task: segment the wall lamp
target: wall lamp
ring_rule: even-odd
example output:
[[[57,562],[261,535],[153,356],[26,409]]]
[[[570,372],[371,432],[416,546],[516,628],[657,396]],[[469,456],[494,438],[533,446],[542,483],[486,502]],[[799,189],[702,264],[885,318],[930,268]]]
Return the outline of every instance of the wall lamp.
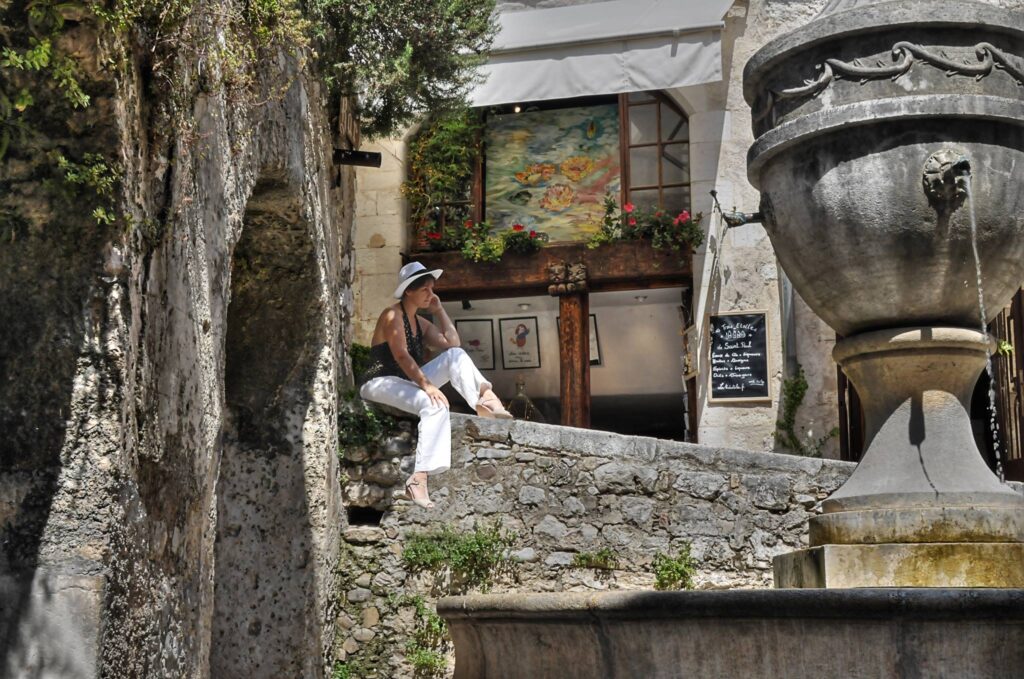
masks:
[[[335,148],[333,152],[333,163],[336,165],[345,165],[380,168],[382,160],[382,154],[379,152],[369,152],[354,150]]]

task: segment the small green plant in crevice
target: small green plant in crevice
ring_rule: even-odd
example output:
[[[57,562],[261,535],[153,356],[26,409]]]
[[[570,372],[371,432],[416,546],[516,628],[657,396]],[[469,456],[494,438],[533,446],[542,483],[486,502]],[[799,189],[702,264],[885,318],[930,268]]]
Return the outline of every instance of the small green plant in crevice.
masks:
[[[405,646],[407,659],[413,668],[415,678],[432,679],[445,676],[447,668],[447,656],[452,644],[447,625],[434,609],[428,606],[422,596],[417,595],[404,598],[404,603],[415,608],[415,627]]]
[[[618,568],[618,557],[616,553],[609,548],[605,547],[594,552],[580,552],[575,554],[573,558],[572,566],[576,568],[585,568],[610,571]]]
[[[499,575],[511,575],[514,571],[514,564],[508,553],[515,543],[516,534],[501,529],[500,521],[483,526],[475,525],[473,530],[462,532],[448,525],[427,533],[410,533],[406,538],[402,556],[403,563],[410,573],[431,573],[434,577],[436,587],[447,579],[446,593],[461,593],[475,587],[487,592]]]
[[[398,420],[366,403],[354,391],[344,395],[339,404],[338,429],[339,455],[344,458],[349,451],[358,448],[377,448],[390,436],[398,432]]]
[[[339,444],[339,455],[344,458],[348,451],[359,448],[376,448],[388,437],[393,435],[399,430],[398,419],[363,401],[354,389],[343,395],[339,402],[338,424]],[[367,370],[370,360],[370,348],[365,345],[354,343],[349,351],[353,374],[357,377]]]
[[[671,590],[688,590],[693,589],[693,577],[696,571],[696,566],[691,555],[691,546],[687,543],[677,551],[675,557],[658,552],[652,562],[652,570],[655,576],[655,589],[660,591]]]
[[[111,225],[118,219],[115,209],[115,191],[121,178],[121,172],[109,163],[101,153],[85,153],[81,163],[70,160],[62,154],[57,153],[54,157],[57,167],[63,174],[63,179],[66,184],[73,187],[80,187],[89,190],[84,198],[94,198],[97,203],[90,214],[98,225]]]
[[[999,340],[997,346],[996,353],[1000,356],[1009,356],[1014,352],[1014,348],[1013,344],[1005,340]]]
[[[796,375],[783,381],[782,388],[782,416],[777,422],[775,436],[781,445],[799,455],[811,457],[821,457],[822,451],[828,441],[839,434],[839,427],[834,427],[823,436],[817,439],[813,439],[813,433],[809,430],[804,438],[796,433],[796,419],[797,413],[804,400],[808,388],[808,384],[802,367],[798,363]]]

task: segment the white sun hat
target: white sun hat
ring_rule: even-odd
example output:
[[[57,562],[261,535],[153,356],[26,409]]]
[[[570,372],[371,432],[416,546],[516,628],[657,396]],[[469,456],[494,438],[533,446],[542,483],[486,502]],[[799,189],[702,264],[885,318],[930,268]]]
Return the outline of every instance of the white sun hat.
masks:
[[[425,266],[419,262],[410,262],[401,268],[398,274],[398,284],[393,296],[399,300],[408,286],[421,277],[428,275],[432,276],[435,280],[441,276],[443,269],[427,270]]]

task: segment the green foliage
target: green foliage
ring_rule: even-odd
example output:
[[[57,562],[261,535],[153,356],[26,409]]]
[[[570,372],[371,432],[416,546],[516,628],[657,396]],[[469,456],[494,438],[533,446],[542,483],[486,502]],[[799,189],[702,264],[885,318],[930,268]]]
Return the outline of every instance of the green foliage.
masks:
[[[375,408],[361,399],[355,391],[344,395],[339,403],[338,426],[339,455],[344,458],[349,450],[360,448],[377,448],[389,437],[398,432],[398,419]]]
[[[593,552],[581,552],[574,554],[572,566],[578,568],[587,568],[599,570],[613,570],[618,568],[618,556],[614,551],[606,547]]]
[[[361,399],[356,391],[351,391],[341,397],[339,404],[338,427],[339,443],[339,456],[344,457],[349,450],[360,448],[377,448],[389,437],[399,430],[397,418],[387,414]],[[354,374],[358,376],[365,372],[370,362],[370,347],[354,342],[349,352]]]
[[[411,533],[407,536],[402,558],[406,569],[412,573],[428,572],[434,575],[436,581],[441,581],[445,576],[449,577],[451,594],[474,588],[489,590],[498,574],[511,572],[513,564],[508,554],[517,539],[515,534],[501,529],[500,523],[496,522],[485,526],[476,525],[472,531],[461,532],[448,525],[427,533]]]
[[[84,154],[82,162],[73,162],[62,154],[55,152],[54,157],[58,168],[63,174],[64,182],[70,186],[85,189],[82,198],[93,205],[91,215],[97,224],[103,226],[112,224],[117,221],[115,206],[115,192],[121,178],[120,172],[102,154],[92,153]]]
[[[782,414],[781,419],[777,421],[776,439],[784,446],[796,454],[811,457],[821,457],[822,450],[828,441],[840,433],[837,426],[818,439],[812,440],[813,433],[808,431],[806,435],[807,441],[797,434],[795,425],[797,413],[804,400],[808,388],[808,384],[802,366],[798,366],[797,373],[792,377],[783,381],[782,388]]]
[[[439,230],[435,223],[438,215],[435,210],[444,209],[453,225],[468,216],[470,193],[472,185],[474,163],[480,152],[482,122],[477,114],[465,106],[429,115],[409,144],[408,177],[401,188],[408,200],[411,221],[419,233]],[[451,204],[463,204],[461,210]]]
[[[645,239],[649,240],[654,248],[672,250],[676,251],[696,248],[703,243],[704,235],[700,225],[703,214],[691,215],[686,209],[674,216],[657,207],[639,208],[627,202],[621,209],[611,194],[606,194],[604,202],[605,210],[600,230],[588,240],[587,247],[592,248],[620,241]]]
[[[447,653],[451,647],[451,641],[447,625],[434,609],[428,606],[421,596],[410,596],[406,601],[415,607],[415,626],[410,639],[406,643],[406,655],[414,671],[414,676],[429,679],[445,676],[447,665]]]
[[[329,89],[332,93],[358,96],[362,132],[371,137],[393,135],[424,112],[439,112],[461,107],[496,32],[493,0],[419,0],[415,2],[396,2],[392,0],[307,0],[306,6]]]
[[[475,223],[471,220],[466,220],[461,229],[455,229],[456,233],[432,233],[427,234],[428,239],[438,244],[437,249],[456,249],[468,260],[476,262],[499,262],[505,252],[520,254],[530,254],[539,250],[547,241],[546,236],[533,230],[526,230],[523,225],[517,224],[496,234],[492,234],[490,225],[486,222]]]
[[[689,544],[684,544],[674,557],[657,552],[652,562],[652,569],[655,576],[655,589],[661,591],[668,590],[693,589],[693,577],[696,572],[696,566],[691,555],[691,548]]]
[[[358,679],[356,675],[353,675],[353,667],[345,662],[336,662],[332,668],[331,679]]]
[[[997,349],[996,353],[1001,356],[1009,356],[1013,353],[1014,349],[1014,345],[1006,340],[999,340],[997,345]]]

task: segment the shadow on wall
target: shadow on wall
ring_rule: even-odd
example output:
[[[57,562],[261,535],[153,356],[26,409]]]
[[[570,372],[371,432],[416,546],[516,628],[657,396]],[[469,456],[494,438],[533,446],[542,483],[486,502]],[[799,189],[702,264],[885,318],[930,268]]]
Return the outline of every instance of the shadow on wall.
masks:
[[[74,642],[51,644],[46,638],[54,633],[55,612],[68,610],[64,586],[86,567],[84,559],[60,565],[54,580],[41,554],[44,533],[50,520],[61,471],[61,452],[82,437],[82,429],[106,405],[88,402],[88,392],[104,391],[113,377],[103,355],[83,350],[89,328],[102,322],[103,291],[96,286],[103,244],[109,235],[87,215],[81,218],[71,209],[62,222],[31,226],[16,213],[0,211],[0,357],[0,677],[16,671],[18,677],[75,676],[78,670],[92,666],[88,649],[70,648]],[[67,208],[58,196],[44,195],[54,215]],[[79,400],[75,401],[77,376],[81,376]],[[0,183],[0,194],[12,188]]]
[[[324,340],[318,296],[318,272],[309,225],[302,219],[298,193],[280,179],[260,180],[246,209],[241,236],[233,255],[225,359],[226,414],[217,491],[218,520],[215,553],[215,593],[210,662],[211,676],[263,678],[320,676],[321,647],[316,631],[314,564],[304,465],[303,428],[310,403],[317,356]]]

